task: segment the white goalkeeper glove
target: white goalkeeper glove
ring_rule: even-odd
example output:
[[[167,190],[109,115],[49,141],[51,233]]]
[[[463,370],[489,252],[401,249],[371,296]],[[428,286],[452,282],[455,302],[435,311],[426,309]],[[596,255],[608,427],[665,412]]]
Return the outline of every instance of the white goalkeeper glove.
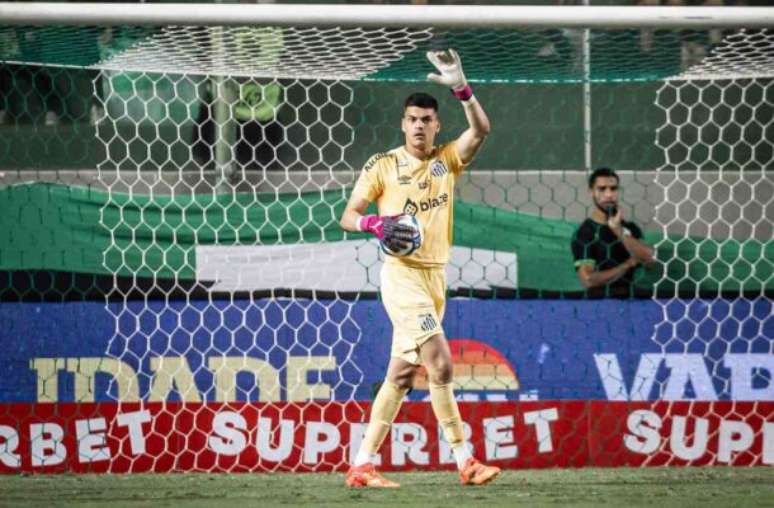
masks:
[[[441,74],[429,73],[427,79],[436,83],[450,87],[454,95],[463,100],[468,100],[472,95],[472,91],[468,85],[463,71],[461,61],[459,56],[455,50],[451,48],[447,50],[428,51],[426,55],[428,59],[436,68]]]

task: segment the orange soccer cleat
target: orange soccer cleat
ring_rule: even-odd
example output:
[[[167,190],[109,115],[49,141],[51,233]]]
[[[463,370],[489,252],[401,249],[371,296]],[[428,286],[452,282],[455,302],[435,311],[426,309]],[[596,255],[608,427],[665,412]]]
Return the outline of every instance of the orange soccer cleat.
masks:
[[[460,480],[462,485],[483,485],[495,479],[500,474],[501,470],[500,468],[486,465],[471,457],[467,459],[464,466],[460,472]]]
[[[349,469],[346,476],[346,484],[350,487],[390,488],[395,488],[400,487],[399,483],[391,481],[385,478],[377,471],[372,463],[367,463],[360,466],[354,466]]]

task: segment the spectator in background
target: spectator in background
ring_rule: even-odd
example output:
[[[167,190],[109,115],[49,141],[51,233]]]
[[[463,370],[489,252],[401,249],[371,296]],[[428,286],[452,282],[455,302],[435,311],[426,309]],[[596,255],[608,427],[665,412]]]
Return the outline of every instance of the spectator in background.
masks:
[[[277,119],[283,102],[283,89],[277,81],[261,84],[253,81],[241,84],[239,100],[233,109],[234,117],[238,121],[236,155],[237,162],[244,168],[251,167],[261,169],[276,165],[277,159],[277,149],[284,139],[284,129]]]
[[[268,169],[279,165],[278,149],[285,139],[285,130],[279,119],[285,101],[283,86],[277,79],[231,78],[221,83],[220,96],[214,89],[215,83],[209,79],[203,86],[202,97],[193,140],[193,156],[200,165],[208,168],[217,160],[216,148],[219,141],[227,142],[232,155],[227,161],[237,163],[235,170],[256,169]],[[235,47],[244,58],[241,63],[248,71],[246,75],[267,76],[281,76],[282,60],[285,52],[284,29],[280,27],[254,27],[230,32]],[[220,130],[216,124],[220,106],[228,111],[227,121],[221,120]],[[227,139],[231,129],[222,129],[228,120],[236,123],[234,139]]]
[[[8,66],[4,64],[0,64],[0,126],[10,121],[9,120],[10,95],[13,85],[12,81],[13,77]]]
[[[684,71],[700,62],[709,55],[713,47],[722,41],[724,34],[723,29],[684,29],[680,30],[668,29],[652,29],[648,28],[640,30],[639,43],[642,53],[647,54],[664,62],[674,60],[675,72]],[[684,7],[690,5],[709,7],[721,7],[727,4],[722,0],[707,0],[688,3],[684,0],[638,0],[638,5],[645,6],[657,6]],[[675,45],[679,45],[679,53],[675,52]]]
[[[6,63],[0,63],[0,125],[4,124],[9,121],[10,96],[13,86],[13,77],[11,69]],[[19,45],[15,31],[8,30],[0,31],[0,60],[9,60],[18,59]]]
[[[649,53],[653,50],[654,44],[654,30],[650,28],[645,28],[640,31],[639,43],[640,41],[640,50],[644,53]],[[639,0],[637,3],[638,6],[660,6],[660,0]]]
[[[590,176],[588,182],[589,191],[594,207],[590,217],[585,220],[576,231],[572,240],[571,248],[578,278],[585,289],[605,288],[604,295],[630,295],[634,280],[635,269],[642,264],[654,263],[654,250],[642,240],[642,231],[636,224],[624,220],[622,210],[619,204],[619,178],[614,170],[607,168],[598,168]]]
[[[699,63],[710,54],[712,48],[722,41],[724,32],[721,28],[713,28],[712,29],[694,30],[686,30],[682,31],[683,39],[681,59],[683,71]],[[706,7],[721,7],[725,6],[724,0],[706,0],[698,5]],[[684,0],[666,0],[668,5],[685,5]]]
[[[232,149],[233,159],[242,169],[267,169],[278,164],[277,149],[284,139],[284,129],[277,118],[283,104],[283,88],[277,80],[266,83],[260,83],[252,79],[242,82],[232,81],[225,85],[238,87],[237,99],[233,104],[225,105],[229,112],[228,119],[236,122],[236,133]],[[212,83],[203,84],[204,90],[194,133],[193,155],[197,162],[204,167],[210,167],[215,162],[216,140],[215,98],[212,89]]]

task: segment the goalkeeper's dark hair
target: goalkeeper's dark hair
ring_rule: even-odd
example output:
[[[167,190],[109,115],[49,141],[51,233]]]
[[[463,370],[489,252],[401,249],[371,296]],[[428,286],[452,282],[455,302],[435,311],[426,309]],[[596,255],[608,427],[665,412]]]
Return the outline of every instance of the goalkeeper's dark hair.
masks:
[[[597,178],[602,177],[611,177],[615,178],[617,182],[620,182],[620,179],[618,175],[613,169],[605,167],[601,167],[594,170],[591,174],[588,179],[588,185],[589,189],[592,189],[594,185]]]
[[[421,92],[413,93],[407,97],[404,103],[404,110],[407,108],[412,106],[422,108],[427,108],[432,109],[436,112],[438,112],[438,103],[436,99],[432,96],[428,94]]]

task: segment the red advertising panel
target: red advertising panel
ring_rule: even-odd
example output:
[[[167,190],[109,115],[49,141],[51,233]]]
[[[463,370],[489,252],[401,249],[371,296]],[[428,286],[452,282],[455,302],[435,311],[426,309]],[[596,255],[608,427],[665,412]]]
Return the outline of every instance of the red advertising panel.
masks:
[[[72,403],[4,404],[0,424],[0,472],[117,472],[218,471],[241,472],[264,471],[328,471],[345,469],[363,438],[369,407],[368,403],[165,403],[80,404]],[[531,402],[465,402],[460,404],[469,444],[477,457],[506,468],[679,465],[774,465],[774,402],[618,402],[596,401],[535,401]],[[454,469],[452,454],[437,425],[429,402],[405,403],[380,453],[382,470]]]

